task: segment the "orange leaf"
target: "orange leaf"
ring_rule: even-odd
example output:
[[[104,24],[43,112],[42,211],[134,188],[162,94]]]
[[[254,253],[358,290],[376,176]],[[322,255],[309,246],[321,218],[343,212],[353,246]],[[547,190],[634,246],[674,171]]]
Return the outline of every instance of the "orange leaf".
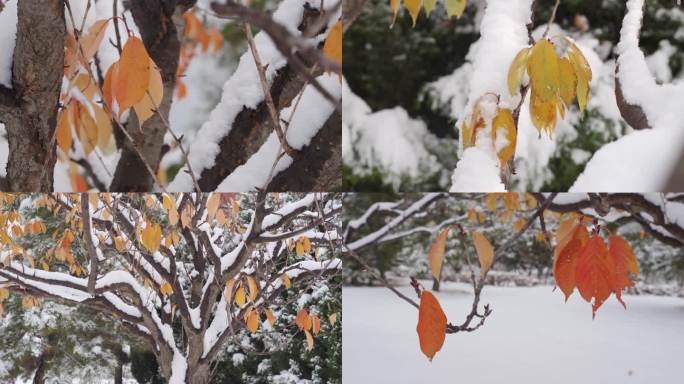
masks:
[[[150,70],[149,85],[142,99],[134,105],[134,108],[138,117],[141,127],[149,118],[153,116],[155,112],[161,104],[163,96],[163,82],[160,71],[154,64],[154,63],[150,58]]]
[[[423,291],[421,295],[419,310],[419,317],[417,326],[417,330],[421,350],[428,358],[431,362],[436,353],[441,349],[445,340],[447,322],[447,318],[442,309],[436,297],[430,291]]]
[[[106,73],[102,91],[105,103],[109,110],[113,110],[113,101],[115,97],[115,85],[118,81],[119,73],[119,62],[116,62],[111,65]]]
[[[298,327],[301,330],[305,330],[309,328],[307,328],[308,322],[308,316],[309,318],[308,312],[304,309],[300,309],[297,314],[296,318],[295,323]]]
[[[269,323],[271,328],[273,328],[276,321],[276,319],[271,309],[267,308],[265,311],[267,320]]]
[[[79,41],[84,55],[83,59],[87,66],[87,64],[97,51],[105,35],[108,23],[108,19],[104,19],[97,21],[91,26],[86,35],[83,36]]]
[[[86,156],[88,156],[94,149],[98,142],[98,129],[97,125],[95,121],[89,113],[87,109],[85,106],[80,108],[80,120],[82,125],[82,129],[80,130],[79,139],[84,150]]]
[[[586,244],[578,255],[576,262],[576,285],[582,297],[589,303],[593,297],[592,314],[594,318],[597,310],[610,295],[613,289],[614,264],[605,245],[604,239],[597,235],[593,235],[588,240]]]
[[[212,220],[215,218],[217,211],[219,207],[221,195],[218,193],[213,193],[208,199],[206,205],[207,212],[207,216],[208,220]]]
[[[439,233],[433,242],[429,254],[428,259],[432,274],[436,280],[439,280],[441,272],[442,264],[445,251],[445,247],[447,238],[449,232],[449,228],[445,228]]]
[[[324,54],[331,60],[341,65],[342,63],[342,43],[343,25],[341,20],[336,22],[330,30],[324,44],[323,49]]]
[[[257,310],[256,309],[252,309],[248,312],[246,324],[247,322],[247,328],[251,333],[255,333],[257,331],[259,323],[259,315]]]
[[[622,236],[613,235],[609,237],[609,253],[614,265],[614,279],[613,277],[615,295],[619,302],[626,308],[626,305],[621,297],[622,289],[635,285],[629,275],[630,274],[635,277],[639,273],[639,268],[636,257],[629,243]]]
[[[312,320],[312,330],[314,335],[318,335],[318,334],[320,331],[320,320],[318,316],[317,315],[313,315],[311,316]]]
[[[566,301],[572,293],[576,285],[575,275],[577,254],[581,251],[583,245],[579,239],[573,239],[563,247],[563,248],[554,264],[554,277],[558,286],[565,295]]]
[[[130,37],[124,46],[119,63],[119,69],[118,78],[115,84],[115,96],[119,106],[119,117],[126,110],[140,101],[146,94],[150,80],[150,74],[151,60],[142,41],[136,37]]]
[[[60,121],[56,133],[56,138],[57,144],[62,151],[66,154],[68,154],[71,148],[73,140],[72,136],[71,127],[69,120],[69,112],[67,108],[61,112]]]

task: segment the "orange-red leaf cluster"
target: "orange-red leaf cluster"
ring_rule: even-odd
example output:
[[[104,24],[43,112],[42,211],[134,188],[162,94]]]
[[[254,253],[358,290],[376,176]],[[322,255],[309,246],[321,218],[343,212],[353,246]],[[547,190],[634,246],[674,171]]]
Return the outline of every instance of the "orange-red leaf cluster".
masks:
[[[557,285],[566,296],[566,301],[576,287],[584,301],[592,302],[592,315],[595,316],[597,310],[609,297],[613,292],[621,304],[626,307],[621,297],[622,290],[634,284],[632,279],[638,274],[638,264],[634,253],[630,245],[623,237],[616,235],[609,236],[607,247],[605,240],[597,233],[590,233],[587,228],[582,218],[570,218],[560,223],[556,236],[557,244],[554,254],[554,275]]]

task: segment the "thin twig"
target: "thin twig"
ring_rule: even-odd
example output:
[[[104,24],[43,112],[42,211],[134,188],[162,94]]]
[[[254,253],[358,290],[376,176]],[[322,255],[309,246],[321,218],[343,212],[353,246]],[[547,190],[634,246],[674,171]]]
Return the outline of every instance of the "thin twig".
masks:
[[[550,17],[544,32],[542,38],[546,38],[552,24],[555,19],[557,10],[560,4],[560,0],[556,0],[556,2],[553,9]]]

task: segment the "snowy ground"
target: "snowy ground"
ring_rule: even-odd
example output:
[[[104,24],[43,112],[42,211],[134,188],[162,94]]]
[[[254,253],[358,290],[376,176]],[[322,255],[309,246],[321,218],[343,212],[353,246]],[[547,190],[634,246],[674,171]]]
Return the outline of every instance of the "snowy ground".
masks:
[[[343,287],[343,383],[556,383],[677,383],[684,377],[684,367],[681,363],[684,352],[684,299],[652,296],[625,296],[627,311],[612,297],[598,311],[596,320],[592,321],[590,304],[582,301],[576,291],[566,305],[560,291],[552,292],[552,287],[514,288],[486,286],[483,291],[482,302],[492,304],[493,313],[482,328],[473,333],[448,335],[444,346],[431,363],[421,354],[415,329],[418,315],[416,310],[385,288]],[[446,284],[438,296],[448,318],[457,324],[462,321],[471,303],[471,290],[465,284]],[[411,297],[416,296],[410,286],[399,289]]]

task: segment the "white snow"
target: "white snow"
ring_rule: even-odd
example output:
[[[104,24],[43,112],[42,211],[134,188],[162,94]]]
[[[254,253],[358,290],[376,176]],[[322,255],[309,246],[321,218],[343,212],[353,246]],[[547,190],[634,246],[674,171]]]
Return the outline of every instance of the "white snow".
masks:
[[[492,151],[487,151],[477,146],[468,148],[463,153],[452,176],[452,184],[450,192],[478,192],[485,191],[490,192],[503,191],[507,190],[501,180],[499,170],[499,164],[497,159]]]
[[[249,108],[254,109],[263,100],[264,96],[252,54],[249,50],[240,57],[240,62],[232,77],[225,84],[221,100],[212,112],[209,118],[198,131],[196,139],[189,148],[188,160],[196,174],[201,174],[203,170],[215,165],[215,158],[219,151],[218,142],[230,132],[234,119],[243,108]],[[270,84],[276,76],[277,71],[287,64],[286,58],[282,56],[266,33],[260,31],[254,38],[262,63],[266,68],[265,72],[267,80]],[[281,24],[297,37],[302,33],[297,28],[303,17],[304,5],[317,6],[306,0],[284,0],[279,4],[278,9],[272,14],[273,20]],[[168,191],[184,191],[193,189],[192,178],[185,165],[178,173],[176,177],[168,186]],[[330,9],[337,4],[327,1],[324,5],[325,9]],[[311,41],[318,42],[325,38],[326,34],[322,34]],[[331,17],[331,23],[335,21],[338,17]]]
[[[418,178],[425,174],[433,173],[439,167],[436,157],[427,151],[425,147],[425,140],[432,135],[427,129],[425,123],[420,120],[412,119],[404,109],[398,106],[393,108],[372,112],[366,103],[353,93],[344,81],[343,90],[343,115],[342,132],[343,160],[346,165],[353,166],[358,169],[359,173],[369,173],[376,169],[381,170],[384,177],[396,187],[400,185],[403,176]]]
[[[566,304],[562,293],[547,286],[528,288],[508,288],[487,286],[483,289],[481,304],[491,303],[493,312],[483,327],[474,332],[447,335],[444,346],[430,363],[420,350],[416,330],[418,311],[385,288],[363,288],[343,287],[343,383],[493,383],[556,383],[560,384],[591,383],[678,383],[684,374],[680,358],[684,352],[684,300],[680,298],[624,295],[627,311],[612,297],[599,309],[595,321],[591,320],[591,306],[574,293]],[[462,322],[472,302],[472,287],[461,284],[446,283],[437,295],[449,320],[458,324]],[[399,287],[402,293],[415,297],[412,287]]]
[[[0,13],[0,84],[8,88],[12,88],[12,71],[13,55],[16,41],[17,21],[17,4],[18,0],[9,0],[5,2],[5,7]]]
[[[260,148],[245,164],[240,166],[221,182],[215,191],[222,192],[246,192],[266,187],[273,167],[273,177],[285,170],[295,161],[287,154],[283,156],[276,162],[281,151],[281,145],[276,132],[272,132],[266,141]],[[289,122],[285,136],[289,145],[296,150],[301,150],[309,144],[335,110],[335,106],[328,101],[313,86],[309,85],[305,88],[300,102],[293,114],[294,104],[280,111],[280,119]],[[336,99],[341,99],[341,90],[337,74],[325,74],[317,78],[318,83]]]

